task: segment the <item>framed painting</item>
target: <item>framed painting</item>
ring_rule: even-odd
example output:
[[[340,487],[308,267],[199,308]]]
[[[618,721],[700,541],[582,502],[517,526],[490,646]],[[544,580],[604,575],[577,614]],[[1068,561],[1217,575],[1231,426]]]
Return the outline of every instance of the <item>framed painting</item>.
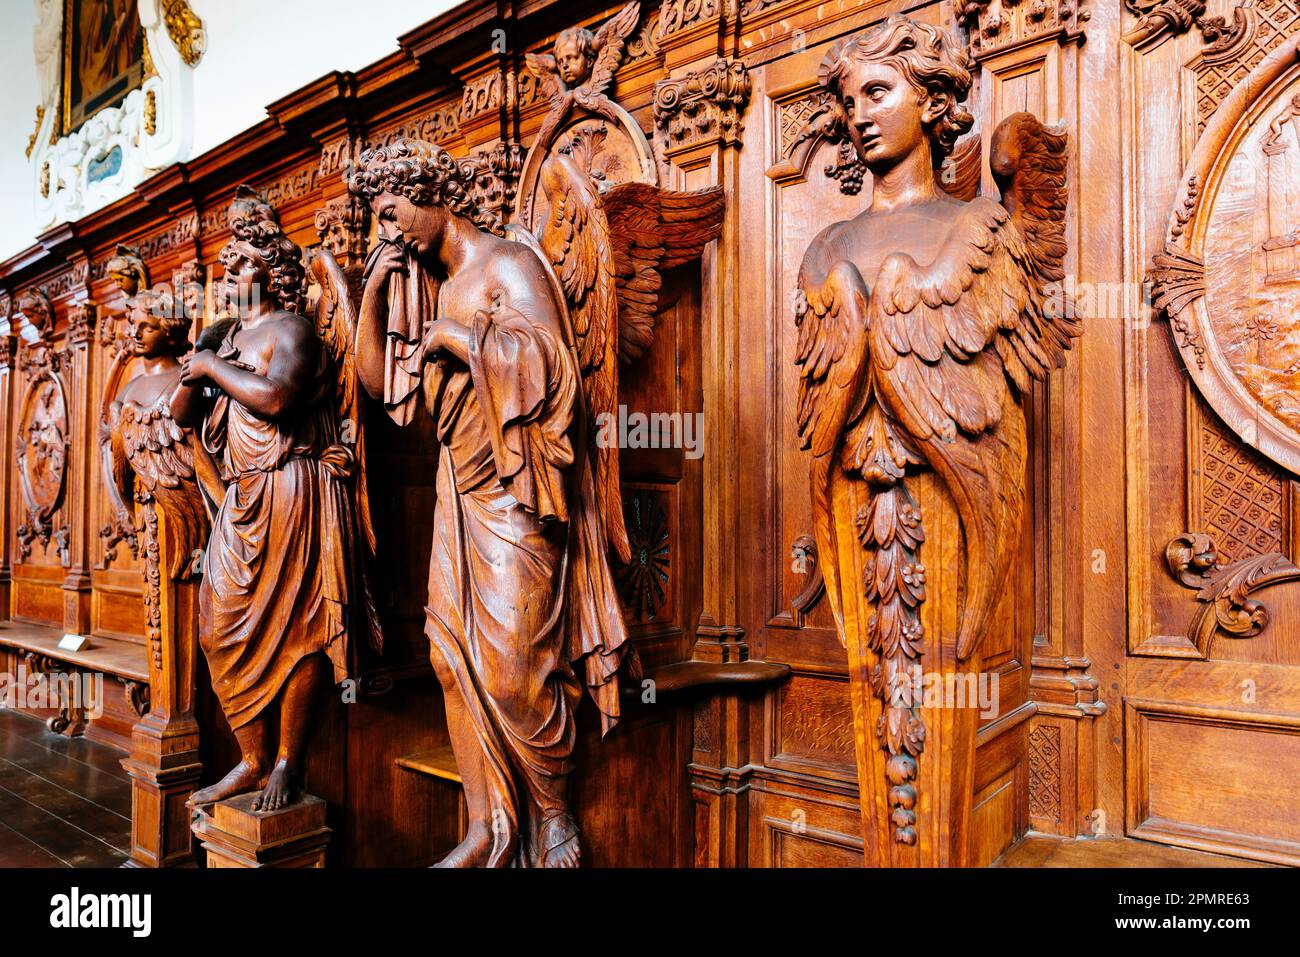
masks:
[[[142,86],[145,70],[145,35],[139,19],[136,0],[64,0],[62,134],[66,135],[77,129],[88,119],[102,109],[119,105],[131,91]]]

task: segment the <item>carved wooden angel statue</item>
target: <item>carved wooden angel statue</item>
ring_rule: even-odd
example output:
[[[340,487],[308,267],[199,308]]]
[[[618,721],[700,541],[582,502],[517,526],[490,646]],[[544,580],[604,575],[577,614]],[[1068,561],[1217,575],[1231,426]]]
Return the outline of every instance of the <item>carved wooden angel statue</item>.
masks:
[[[917,692],[918,667],[934,672],[967,669],[986,632],[1019,543],[1026,484],[1026,425],[1021,403],[1031,383],[1064,361],[1063,351],[1081,330],[1063,287],[1066,138],[1023,112],[1005,119],[991,139],[991,167],[1002,192],[1001,203],[984,196],[965,203],[941,189],[935,170],[974,120],[961,104],[971,85],[970,63],[960,44],[939,28],[895,16],[861,34],[834,44],[819,73],[838,126],[871,174],[871,205],[854,219],[828,226],[812,242],[801,266],[796,307],[800,385],[797,419],[802,444],[812,453],[810,472],[815,533],[830,604],[850,654],[851,674],[870,675],[869,688],[854,687],[859,762],[869,854],[882,864],[902,861],[884,846],[886,827],[898,845],[916,844],[918,812],[939,830],[922,839],[922,852],[964,839],[961,813],[967,813],[974,717],[948,714],[926,726]],[[937,766],[923,776],[936,787],[955,787],[954,807],[941,795],[918,801],[918,761],[933,737]],[[887,786],[888,824],[876,809],[882,779]],[[961,854],[935,851],[929,863],[961,863]],[[951,603],[924,613],[926,599]],[[954,510],[963,538],[948,531]]]
[[[621,122],[606,94],[622,61],[626,41],[636,28],[640,18],[640,1],[634,0],[594,32],[585,28],[568,28],[557,36],[553,54],[526,54],[526,67],[540,81],[542,95],[551,101],[551,108],[540,126],[533,148],[545,150],[552,142],[561,124],[575,106],[590,113]]]
[[[349,177],[349,190],[370,203],[381,237],[368,262],[356,347],[361,384],[400,423],[409,422],[421,400],[436,423],[440,446],[426,616],[432,661],[443,689],[448,725],[470,815],[466,839],[442,862],[446,866],[577,866],[580,855],[579,831],[567,801],[575,735],[574,715],[585,685],[608,732],[620,717],[617,675],[628,647],[626,629],[606,555],[607,547],[596,495],[579,359],[562,291],[530,236],[517,230],[518,243],[490,233],[496,218],[472,199],[469,173],[445,151],[430,143],[401,140],[364,153]]]
[[[599,425],[617,416],[619,365],[640,358],[651,343],[662,280],[661,271],[698,259],[706,245],[720,235],[725,202],[722,186],[682,193],[636,182],[615,185],[602,193],[591,174],[592,156],[604,134],[599,128],[579,129],[565,151],[553,153],[541,167],[541,187],[549,202],[549,214],[539,226],[540,246],[561,280],[571,319],[592,431],[589,443],[596,457],[596,490],[608,543],[624,564],[632,559],[623,515],[617,442],[597,441]]]
[[[168,293],[141,289],[128,299],[129,336],[122,360],[138,360],[142,368],[105,407],[104,444],[109,499],[119,510],[129,510],[134,499],[148,497],[165,511],[173,540],[167,572],[174,579],[188,574],[195,556],[206,544],[210,526],[210,506],[222,497],[222,487],[213,462],[189,430],[181,427],[171,416],[171,396],[181,379],[181,357],[190,351],[189,331],[192,321],[183,302]]]
[[[246,791],[261,789],[253,808],[272,811],[293,801],[302,785],[306,741],[315,701],[321,689],[346,677],[349,635],[357,621],[372,626],[359,570],[354,498],[355,451],[341,436],[339,366],[347,357],[333,355],[309,318],[299,314],[305,285],[301,250],[284,233],[273,210],[259,194],[242,186],[230,208],[231,239],[220,255],[226,272],[218,290],[235,316],[206,332],[196,353],[184,361],[171,409],[179,423],[199,429],[205,447],[218,461],[226,488],[203,560],[204,581],[200,590],[200,638],[218,698],[239,743],[242,759],[221,781],[192,795],[191,805],[209,804]]]

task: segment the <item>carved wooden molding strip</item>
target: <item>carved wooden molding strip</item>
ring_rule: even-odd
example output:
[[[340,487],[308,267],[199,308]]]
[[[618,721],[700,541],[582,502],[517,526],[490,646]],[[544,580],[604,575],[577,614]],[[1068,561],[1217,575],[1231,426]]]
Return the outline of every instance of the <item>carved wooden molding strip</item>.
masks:
[[[1083,42],[1084,25],[1091,17],[1091,12],[1084,8],[1083,0],[967,0],[959,14],[968,31],[970,56],[977,62],[1018,47],[1055,36],[1059,42]]]
[[[1171,574],[1184,586],[1197,591],[1196,600],[1202,604],[1189,629],[1188,635],[1201,657],[1209,657],[1212,641],[1219,634],[1238,639],[1252,638],[1260,634],[1269,622],[1269,610],[1260,600],[1249,597],[1252,593],[1264,588],[1300,579],[1300,570],[1281,553],[1270,553],[1223,565],[1213,540],[1203,533],[1185,533],[1171,540],[1166,548],[1166,563]]]

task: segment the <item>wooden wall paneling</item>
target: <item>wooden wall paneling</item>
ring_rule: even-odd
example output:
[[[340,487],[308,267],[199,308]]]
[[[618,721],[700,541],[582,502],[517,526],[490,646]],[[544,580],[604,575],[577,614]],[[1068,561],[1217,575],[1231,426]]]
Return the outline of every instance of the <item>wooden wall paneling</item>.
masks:
[[[1254,191],[1254,206],[1244,206],[1240,193],[1268,176],[1270,122],[1300,76],[1294,61],[1296,6],[1286,0],[1263,9],[1244,9],[1230,28],[1137,45],[1132,56],[1133,101],[1152,96],[1155,85],[1183,107],[1176,115],[1134,111],[1134,136],[1149,155],[1130,196],[1137,251],[1152,268],[1157,322],[1133,333],[1129,404],[1141,455],[1130,467],[1134,500],[1130,560],[1131,615],[1125,685],[1124,732],[1127,744],[1124,790],[1127,830],[1135,836],[1270,861],[1296,862],[1291,816],[1250,807],[1293,760],[1297,703],[1292,686],[1299,658],[1293,575],[1293,477],[1262,424],[1243,433],[1239,415],[1222,404],[1223,392],[1203,375],[1206,365],[1190,351],[1211,326],[1189,326],[1188,313],[1165,305],[1170,257],[1205,241],[1221,203],[1231,204],[1237,219],[1266,234],[1269,216]],[[1259,286],[1253,268],[1238,264],[1225,277],[1222,253],[1210,252],[1193,309]],[[1227,582],[1236,569],[1259,566],[1251,585],[1230,594],[1208,580],[1193,593],[1200,569]],[[1245,602],[1260,602],[1255,627],[1237,627],[1225,614]],[[1174,498],[1157,491],[1171,476],[1185,494]],[[1244,414],[1263,423],[1266,405],[1261,399]],[[1150,425],[1177,409],[1176,429]],[[1189,543],[1198,554],[1190,567],[1181,560]],[[1254,241],[1235,244],[1254,261]],[[1260,704],[1259,688],[1267,688],[1267,705]],[[1204,604],[1217,595],[1222,605]]]
[[[11,541],[14,533],[13,512],[13,483],[15,479],[13,464],[14,426],[13,393],[14,361],[17,340],[13,334],[12,297],[6,296],[0,299],[0,316],[4,321],[4,332],[0,336],[0,620],[7,620],[11,615],[12,588]]]

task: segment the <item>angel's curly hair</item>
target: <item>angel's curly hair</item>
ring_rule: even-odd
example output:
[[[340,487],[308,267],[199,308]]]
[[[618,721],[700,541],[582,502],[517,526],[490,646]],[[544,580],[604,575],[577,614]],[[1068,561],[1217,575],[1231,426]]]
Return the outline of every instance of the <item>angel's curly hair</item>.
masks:
[[[842,95],[841,85],[852,63],[872,62],[883,63],[896,68],[920,93],[949,95],[949,105],[928,131],[934,146],[937,162],[950,153],[958,138],[972,127],[975,118],[960,104],[968,95],[972,81],[972,62],[963,47],[945,30],[898,15],[892,15],[881,23],[861,33],[835,42],[823,60],[819,72],[821,87],[838,100]]]
[[[563,30],[558,34],[555,43],[557,49],[560,42],[564,40],[577,41],[583,54],[589,62],[594,61],[599,52],[596,43],[596,35],[591,30],[584,27],[571,27]]]
[[[438,205],[469,220],[480,229],[495,231],[499,228],[496,216],[478,201],[474,194],[474,177],[472,171],[439,146],[425,141],[401,138],[388,145],[368,149],[361,154],[357,166],[344,173],[349,192],[368,202],[384,192],[400,195],[420,206]]]
[[[232,241],[221,251],[221,261],[226,265],[232,254],[231,247],[234,242],[243,242],[251,246],[257,256],[263,263],[270,277],[268,292],[282,309],[289,312],[300,312],[305,292],[305,272],[302,249],[284,233],[274,209],[263,194],[247,186],[241,186],[237,190],[228,214],[228,219],[232,233]]]

